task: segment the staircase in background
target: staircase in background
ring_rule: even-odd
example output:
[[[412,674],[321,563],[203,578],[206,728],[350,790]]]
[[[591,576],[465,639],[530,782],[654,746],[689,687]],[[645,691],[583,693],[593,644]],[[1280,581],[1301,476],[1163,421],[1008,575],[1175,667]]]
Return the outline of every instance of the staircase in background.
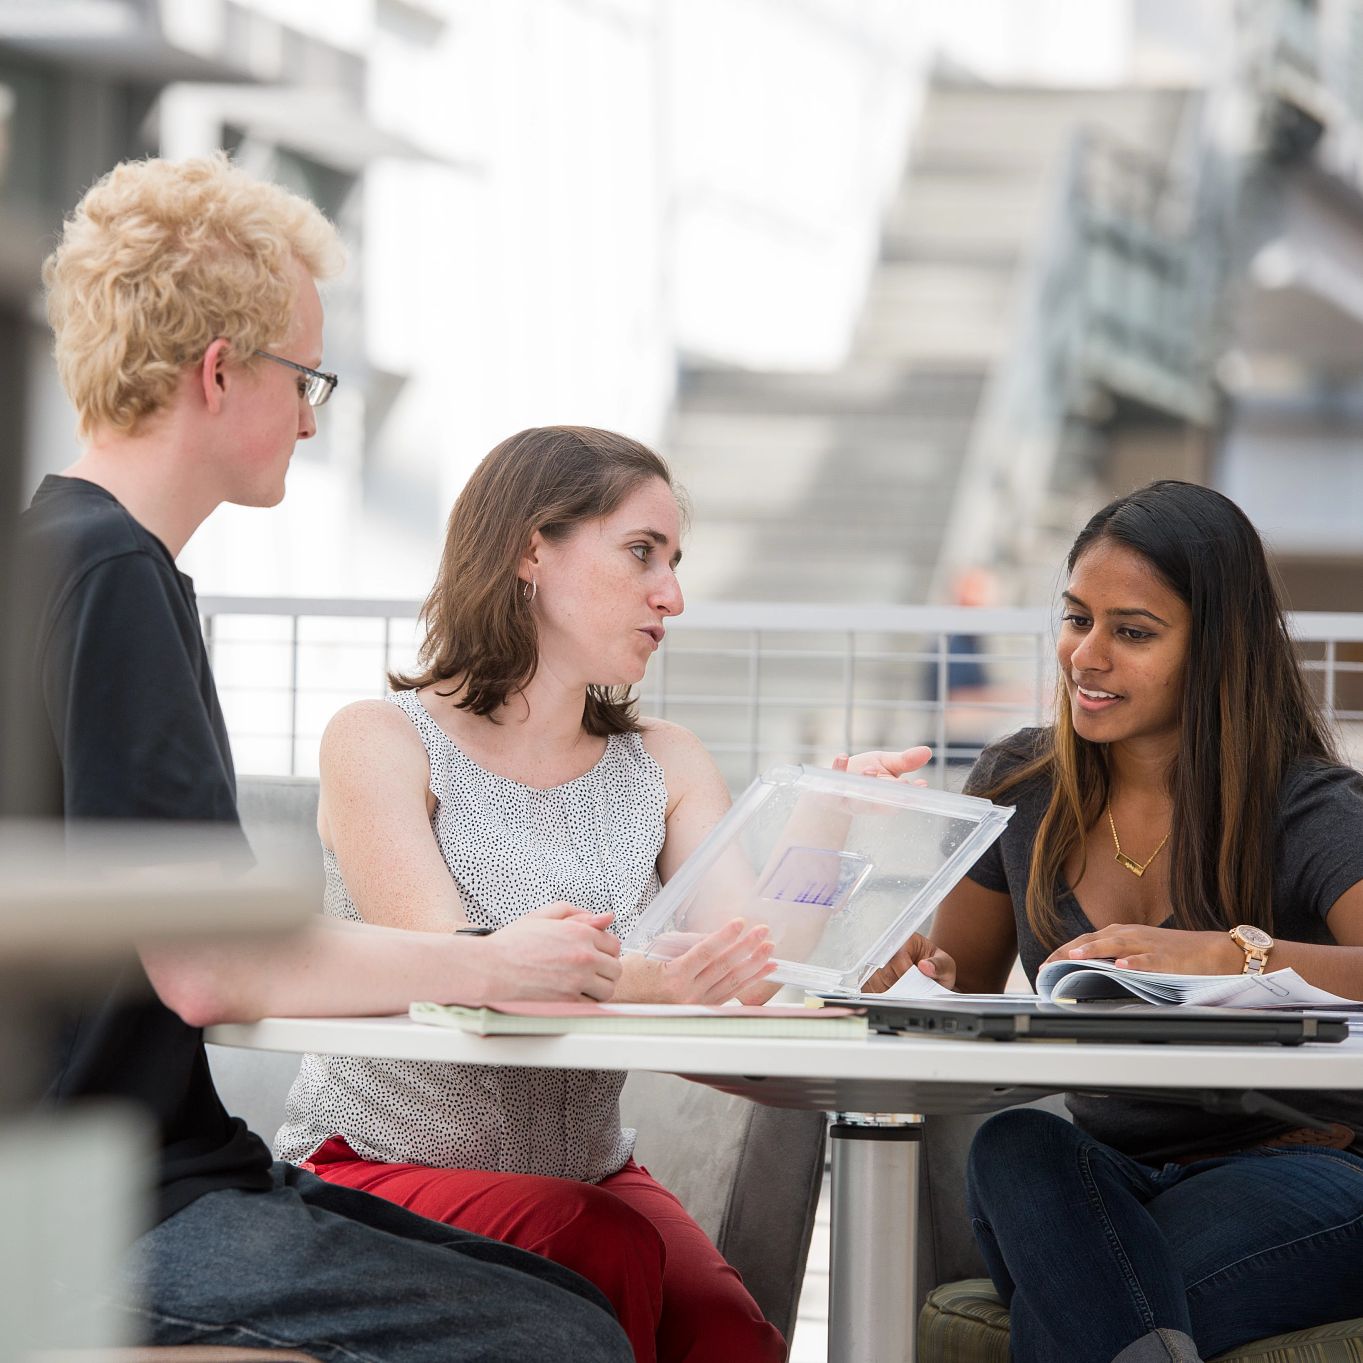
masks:
[[[962,474],[991,381],[1010,359],[1025,291],[1053,231],[1057,190],[1078,129],[1092,129],[1165,163],[1180,132],[1188,96],[1169,90],[1066,91],[996,87],[940,77],[930,89],[898,192],[889,206],[859,325],[843,367],[824,373],[754,372],[696,363],[685,368],[667,450],[695,508],[685,578],[687,590],[705,600],[923,602],[933,591]]]

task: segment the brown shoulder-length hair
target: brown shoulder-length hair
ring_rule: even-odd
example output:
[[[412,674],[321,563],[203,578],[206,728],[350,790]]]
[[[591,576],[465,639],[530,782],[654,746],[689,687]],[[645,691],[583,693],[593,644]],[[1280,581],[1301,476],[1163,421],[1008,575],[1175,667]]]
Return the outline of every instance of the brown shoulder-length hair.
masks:
[[[533,612],[518,575],[518,565],[536,531],[549,540],[564,540],[579,524],[610,514],[638,485],[656,477],[677,493],[668,465],[658,454],[626,436],[590,427],[554,426],[526,429],[498,444],[480,463],[451,509],[438,576],[421,612],[425,633],[418,655],[418,669],[411,674],[391,673],[388,680],[396,691],[449,683],[458,707],[497,721],[500,708],[532,681],[538,667],[538,632]],[[634,702],[627,687],[588,687],[583,718],[584,730],[597,736],[639,731]]]
[[[1166,479],[1114,501],[1094,515],[1077,538],[1066,562],[1070,573],[1089,547],[1106,540],[1136,551],[1190,609],[1191,625],[1182,694],[1179,748],[1167,778],[1173,804],[1170,850],[1170,891],[1175,924],[1184,929],[1211,930],[1248,922],[1270,930],[1281,785],[1294,761],[1338,762],[1332,737],[1299,667],[1285,624],[1277,584],[1258,534],[1244,513],[1226,497],[1206,487]],[[1085,740],[1073,728],[1064,678],[1060,678],[1050,736],[1034,757],[977,793],[999,799],[1032,777],[1045,776],[1052,791],[1033,846],[1026,899],[1027,920],[1039,939],[1054,948],[1064,937],[1054,899],[1063,865],[1104,811],[1111,792],[1106,746]]]

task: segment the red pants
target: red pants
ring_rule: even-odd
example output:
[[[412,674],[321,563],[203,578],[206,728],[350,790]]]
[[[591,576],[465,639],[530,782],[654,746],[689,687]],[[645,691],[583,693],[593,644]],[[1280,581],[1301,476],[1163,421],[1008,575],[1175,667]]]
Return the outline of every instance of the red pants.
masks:
[[[596,1185],[543,1176],[372,1162],[358,1158],[342,1138],[332,1137],[303,1166],[325,1180],[380,1196],[420,1215],[528,1249],[568,1267],[595,1284],[610,1301],[632,1345],[637,1363],[783,1363],[787,1350],[779,1332],[767,1322],[734,1271],[675,1197],[632,1160]]]

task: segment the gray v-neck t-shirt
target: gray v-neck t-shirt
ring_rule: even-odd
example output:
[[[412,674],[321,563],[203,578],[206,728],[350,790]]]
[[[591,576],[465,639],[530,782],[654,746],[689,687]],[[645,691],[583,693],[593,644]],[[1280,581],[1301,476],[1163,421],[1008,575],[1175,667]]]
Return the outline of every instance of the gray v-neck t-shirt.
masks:
[[[1281,940],[1332,944],[1325,917],[1340,896],[1363,878],[1363,777],[1350,767],[1304,762],[1294,765],[1283,783],[1275,860],[1272,932]],[[1205,1112],[1198,1108],[1142,1098],[1072,1094],[1065,1099],[1078,1125],[1106,1144],[1151,1164],[1240,1148],[1287,1129],[1286,1125],[1263,1117]],[[1035,988],[1037,970],[1054,949],[1035,938],[1026,918],[1025,898],[1033,844],[1050,796],[1050,783],[1044,773],[1007,792],[998,802],[1017,806],[1002,835],[971,868],[967,875],[984,888],[1009,895],[1012,902],[1019,954],[1027,977]],[[1049,731],[1027,728],[984,750],[966,783],[966,793],[976,794],[993,786],[999,777],[1041,752]],[[1363,1093],[1299,1089],[1270,1094],[1300,1111],[1363,1131]],[[1058,882],[1056,901],[1066,941],[1095,930],[1073,890]],[[1215,1073],[1208,1073],[1208,1088],[1215,1088]],[[1363,1141],[1356,1140],[1353,1149],[1363,1154]]]

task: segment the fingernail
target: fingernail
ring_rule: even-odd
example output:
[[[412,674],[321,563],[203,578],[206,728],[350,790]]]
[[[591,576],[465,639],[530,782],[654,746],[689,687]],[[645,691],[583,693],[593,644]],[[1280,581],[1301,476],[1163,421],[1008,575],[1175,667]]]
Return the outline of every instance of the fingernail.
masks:
[[[918,962],[918,967],[921,973],[928,975],[936,975],[936,967],[934,963],[929,960]]]

